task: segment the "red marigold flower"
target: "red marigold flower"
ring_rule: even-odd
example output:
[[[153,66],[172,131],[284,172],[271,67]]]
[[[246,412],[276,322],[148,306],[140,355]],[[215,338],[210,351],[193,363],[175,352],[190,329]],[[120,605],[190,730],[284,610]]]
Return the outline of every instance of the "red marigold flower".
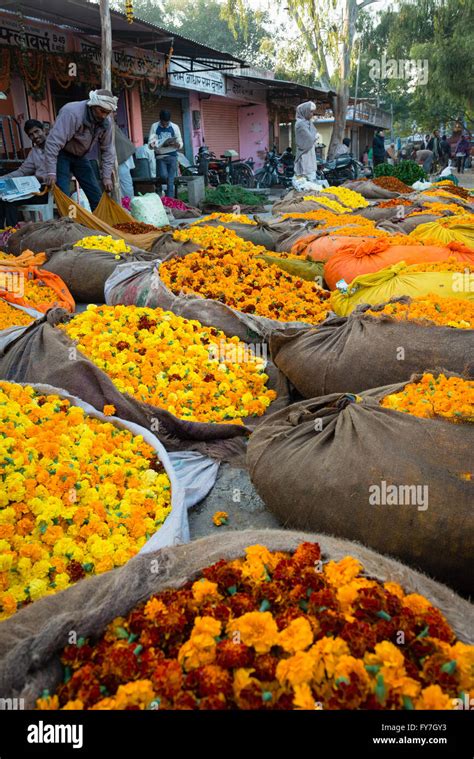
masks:
[[[423,668],[421,674],[421,679],[426,685],[439,685],[442,690],[455,697],[459,690],[459,670],[456,666],[452,672],[446,672],[443,668],[448,662],[446,655],[442,653],[435,653],[424,661]]]
[[[69,576],[72,583],[74,583],[85,577],[86,573],[82,566],[79,562],[75,560],[70,560],[66,567],[66,572]]]
[[[196,671],[198,693],[199,697],[214,696],[222,694],[228,698],[232,693],[233,678],[229,672],[218,665],[214,664],[200,666]]]
[[[366,697],[367,689],[359,680],[356,673],[351,672],[349,676],[350,683],[342,681],[337,684],[337,688],[334,694],[328,701],[328,708],[333,709],[358,709]]]
[[[289,693],[282,693],[273,705],[273,709],[279,710],[283,710],[288,711],[293,709],[293,695]]]
[[[231,706],[226,700],[225,696],[221,695],[212,695],[204,697],[200,700],[199,705],[199,710],[226,710],[231,708]]]
[[[257,605],[250,595],[240,592],[238,592],[230,597],[228,602],[230,605],[231,610],[234,617],[242,616],[245,613],[258,610]]]
[[[328,635],[335,637],[339,636],[346,623],[346,620],[343,614],[328,609],[326,610],[315,613],[318,620],[320,629],[319,633],[315,637],[319,639]]]
[[[177,695],[182,687],[183,681],[183,674],[180,664],[175,660],[166,659],[158,663],[153,672],[150,678],[157,696],[164,696],[170,699]]]
[[[276,677],[276,669],[279,659],[268,652],[267,654],[256,655],[253,666],[255,670],[254,676],[263,681],[273,681]]]
[[[335,590],[329,587],[322,590],[314,592],[310,595],[308,603],[308,611],[315,613],[319,619],[319,611],[322,607],[337,611],[340,609]]]
[[[241,643],[228,639],[218,642],[216,649],[216,663],[221,667],[226,669],[247,668],[252,666],[254,658],[254,651],[249,647]]]
[[[182,691],[175,697],[173,705],[173,709],[180,710],[194,710],[198,709],[198,702],[196,696],[192,692],[188,691]]]
[[[224,591],[233,586],[237,586],[241,583],[242,577],[241,572],[238,568],[229,566],[225,560],[221,560],[210,566],[204,569],[202,573],[205,578],[213,582],[217,583],[220,591]]]
[[[252,710],[264,710],[270,707],[272,702],[265,702],[262,697],[262,690],[260,686],[255,683],[252,683],[240,691],[238,702],[241,709]]]
[[[229,619],[231,615],[231,609],[223,603],[214,603],[210,602],[200,607],[200,616],[210,616],[223,622],[226,623]]]
[[[434,637],[449,643],[453,643],[456,637],[441,613],[438,609],[431,607],[424,616],[424,620],[429,629],[429,633],[430,637]]]
[[[285,609],[279,614],[275,616],[275,619],[279,632],[289,626],[292,621],[302,616],[302,612],[300,608],[296,606],[292,606]]]
[[[103,673],[115,675],[122,679],[123,682],[136,679],[139,673],[139,663],[138,658],[134,653],[137,644],[124,641],[119,642],[110,647],[109,653],[102,666]]]
[[[280,560],[276,566],[273,573],[273,579],[283,581],[293,581],[293,580],[297,573],[297,569],[296,566],[290,558],[286,559],[286,558]]]
[[[376,635],[371,625],[359,620],[352,622],[346,622],[338,635],[345,640],[349,647],[351,655],[357,658],[362,658],[365,652],[374,650],[376,642]]]
[[[297,548],[292,557],[292,562],[300,569],[307,566],[313,566],[319,561],[321,556],[320,547],[318,543],[303,542]]]

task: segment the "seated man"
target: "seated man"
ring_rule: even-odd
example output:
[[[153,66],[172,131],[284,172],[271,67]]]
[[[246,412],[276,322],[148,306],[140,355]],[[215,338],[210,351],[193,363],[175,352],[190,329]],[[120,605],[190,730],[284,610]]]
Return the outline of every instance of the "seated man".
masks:
[[[85,156],[98,141],[102,160],[102,184],[106,192],[111,192],[113,188],[112,177],[116,156],[113,141],[113,122],[108,116],[117,110],[117,99],[109,90],[94,90],[89,93],[89,100],[68,103],[60,109],[55,123],[48,136],[45,149],[46,165],[46,183],[50,186],[57,182],[60,189],[69,196],[72,173],[86,194],[93,212],[99,203],[102,193],[90,163]]]
[[[28,156],[24,162],[15,170],[2,176],[2,178],[10,178],[28,176],[35,176],[40,182],[44,182],[45,170],[45,159],[44,152],[46,137],[43,122],[33,119],[28,119],[24,125],[24,131],[32,143],[32,147]],[[15,226],[18,221],[18,208],[23,205],[42,204],[47,203],[47,196],[34,196],[26,200],[15,201],[11,202],[0,200],[0,227],[11,226]]]

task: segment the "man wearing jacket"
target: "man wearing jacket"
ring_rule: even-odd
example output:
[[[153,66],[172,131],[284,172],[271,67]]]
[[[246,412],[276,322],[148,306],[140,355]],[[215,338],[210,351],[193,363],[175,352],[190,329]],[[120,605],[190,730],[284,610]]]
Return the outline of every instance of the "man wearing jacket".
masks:
[[[35,176],[40,183],[44,182],[44,177],[46,172],[45,165],[45,149],[46,135],[43,123],[35,119],[28,119],[24,125],[24,131],[32,143],[32,147],[25,161],[15,170],[2,176],[2,179],[9,178],[31,176]],[[0,201],[0,227],[9,226],[15,226],[18,221],[18,208],[26,203],[29,205],[36,204],[44,204],[48,199],[42,196],[34,196],[27,200],[15,201],[11,202],[5,201]]]
[[[157,162],[157,176],[164,178],[167,182],[167,189],[166,193],[168,197],[174,197],[174,182],[177,172],[178,156],[178,152],[183,146],[183,142],[179,126],[171,121],[171,115],[169,111],[163,110],[160,113],[160,120],[152,124],[150,130],[148,143],[150,147],[154,148]]]
[[[94,90],[89,93],[89,100],[68,103],[60,109],[56,121],[47,138],[45,149],[46,171],[46,184],[52,186],[55,182],[63,192],[69,195],[72,173],[88,198],[92,211],[97,207],[101,197],[101,189],[92,169],[90,162],[85,157],[92,147],[98,142],[101,155],[102,181],[104,191],[109,192],[113,189],[112,174],[115,163],[115,153],[113,137],[113,123],[109,116],[117,110],[117,99],[109,90]]]
[[[373,139],[372,148],[373,146],[373,163],[374,167],[381,163],[385,161],[386,152],[385,150],[384,129],[377,129]]]

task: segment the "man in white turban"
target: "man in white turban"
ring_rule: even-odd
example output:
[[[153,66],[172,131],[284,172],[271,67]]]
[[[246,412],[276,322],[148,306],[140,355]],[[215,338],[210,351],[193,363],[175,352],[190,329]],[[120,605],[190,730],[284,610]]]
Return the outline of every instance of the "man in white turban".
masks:
[[[48,135],[45,148],[46,184],[51,186],[55,183],[69,196],[71,191],[71,175],[75,177],[88,199],[92,210],[98,205],[101,195],[101,188],[89,160],[85,157],[94,145],[98,144],[101,155],[102,183],[104,190],[109,193],[113,188],[112,173],[115,163],[115,151],[113,137],[113,121],[108,116],[117,110],[117,98],[108,90],[99,89],[90,91],[88,100],[68,103],[61,108],[54,124]]]
[[[313,118],[316,112],[316,104],[310,100],[299,105],[296,109],[296,119],[295,130],[296,152],[295,164],[294,168],[296,176],[304,176],[308,179],[313,180],[317,167],[317,162],[315,148],[319,136],[313,122]]]

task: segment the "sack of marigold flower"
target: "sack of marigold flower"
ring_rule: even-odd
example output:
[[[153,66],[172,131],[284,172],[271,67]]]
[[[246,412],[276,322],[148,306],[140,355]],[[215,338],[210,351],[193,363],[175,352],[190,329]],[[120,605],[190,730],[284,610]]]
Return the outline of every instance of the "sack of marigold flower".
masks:
[[[278,530],[250,530],[228,533],[224,542],[217,535],[131,559],[125,566],[80,582],[63,592],[39,600],[0,625],[0,687],[4,696],[24,698],[26,708],[47,709],[233,710],[400,709],[463,709],[461,694],[472,691],[472,606],[446,587],[409,568],[356,543],[320,534]]]
[[[39,311],[12,303],[0,297],[0,331],[2,331],[19,328],[32,324],[37,318],[41,318],[44,314]]]
[[[131,306],[90,306],[86,311],[71,318],[61,309],[55,309],[33,325],[0,333],[0,378],[16,382],[40,382],[61,387],[98,409],[113,405],[119,418],[139,424],[154,433],[169,451],[195,450],[217,459],[227,460],[242,452],[249,430],[267,411],[287,403],[285,383],[262,351],[252,350],[235,338],[228,339],[219,329],[205,327],[197,321],[184,319],[169,312]]]
[[[433,214],[429,214],[428,212],[423,212],[401,218],[394,216],[389,219],[385,219],[377,223],[377,228],[388,232],[391,234],[409,234],[419,226],[436,221],[439,217]]]
[[[318,209],[322,207],[314,200],[305,201],[303,196],[308,195],[308,192],[301,192],[294,190],[290,190],[283,198],[273,203],[271,211],[274,216],[277,216],[284,213],[292,213],[290,212],[302,213]]]
[[[397,206],[391,207],[381,207],[377,206],[361,209],[357,213],[365,218],[376,222],[388,220],[393,218],[397,218]],[[403,206],[403,213],[404,215],[410,212],[410,210],[416,206]]]
[[[246,221],[239,221],[242,215],[238,216],[234,214],[220,214],[216,213],[197,222],[191,226],[203,224],[207,226],[219,227],[221,226],[236,233],[240,238],[257,246],[262,246],[271,251],[282,251],[290,250],[292,244],[315,225],[310,222],[291,219],[278,219],[270,221],[262,220],[256,215],[253,220],[246,216]]]
[[[0,265],[0,297],[9,302],[45,313],[49,309],[56,307],[61,307],[71,312],[75,309],[74,299],[62,279],[54,274],[34,266],[26,266],[17,269],[11,266],[6,267],[2,270]]]
[[[104,286],[107,279],[115,269],[118,264],[127,261],[146,261],[155,260],[158,256],[150,251],[145,251],[128,244],[122,239],[116,240],[110,236],[102,235],[92,236],[88,235],[62,250],[56,250],[48,252],[48,261],[41,267],[59,276],[66,284],[76,301],[86,303],[104,301]]]
[[[120,265],[105,283],[105,298],[107,304],[134,304],[168,310],[187,319],[196,319],[204,325],[220,329],[229,337],[236,337],[245,342],[263,344],[274,329],[285,329],[323,321],[329,311],[326,305],[328,292],[315,283],[289,273],[273,263],[267,263],[262,255],[256,256],[241,254],[229,253],[229,263],[207,250],[189,254],[184,258],[173,258],[160,264],[141,262]]]
[[[329,289],[334,290],[341,279],[350,284],[356,277],[366,274],[372,273],[403,260],[407,265],[428,262],[440,262],[450,258],[474,266],[474,250],[470,251],[466,248],[465,252],[458,251],[456,242],[452,251],[449,245],[420,245],[419,241],[409,236],[398,237],[393,241],[389,238],[363,241],[356,238],[338,250],[326,263],[324,269],[324,277]]]
[[[0,443],[1,474],[0,521],[2,585],[0,592],[0,621],[37,599],[65,588],[80,579],[121,566],[143,549],[152,537],[156,548],[190,540],[183,489],[176,475],[166,450],[149,430],[115,417],[113,406],[103,408],[106,415],[61,389],[45,384],[26,385],[0,381],[0,414],[3,439]]]
[[[65,245],[71,245],[88,235],[101,233],[80,224],[68,217],[40,222],[28,222],[10,236],[7,245],[7,251],[18,256],[27,248],[35,253],[43,252],[53,248],[59,248]]]
[[[417,239],[435,241],[444,244],[451,242],[458,242],[463,243],[474,250],[474,216],[460,216],[442,217],[431,223],[420,225],[410,234]]]
[[[405,295],[415,298],[431,294],[443,297],[456,298],[467,301],[474,301],[474,292],[470,285],[472,265],[464,261],[452,262],[448,261],[432,264],[408,265],[403,261],[375,272],[358,276],[349,283],[340,282],[337,289],[333,291],[330,300],[332,309],[338,316],[348,316],[356,306],[364,304],[377,305],[397,297]]]
[[[473,593],[470,567],[472,556],[472,453],[474,442],[474,382],[457,376],[426,372],[403,383],[366,390],[359,395],[334,393],[297,403],[268,417],[255,431],[249,441],[247,457],[251,479],[267,507],[288,527],[322,531],[361,542],[382,553],[387,553],[423,571],[465,594]],[[447,549],[440,551],[440,535]]]
[[[358,306],[349,317],[328,319],[317,327],[272,334],[269,342],[270,354],[274,363],[303,397],[308,399],[336,392],[358,392],[391,383],[403,381],[413,373],[422,371],[428,367],[437,366],[474,378],[474,302],[431,295],[413,299],[404,296],[379,306]]]
[[[342,187],[350,189],[360,194],[367,199],[388,199],[398,197],[400,193],[389,190],[379,186],[370,180],[350,180],[342,184]]]

